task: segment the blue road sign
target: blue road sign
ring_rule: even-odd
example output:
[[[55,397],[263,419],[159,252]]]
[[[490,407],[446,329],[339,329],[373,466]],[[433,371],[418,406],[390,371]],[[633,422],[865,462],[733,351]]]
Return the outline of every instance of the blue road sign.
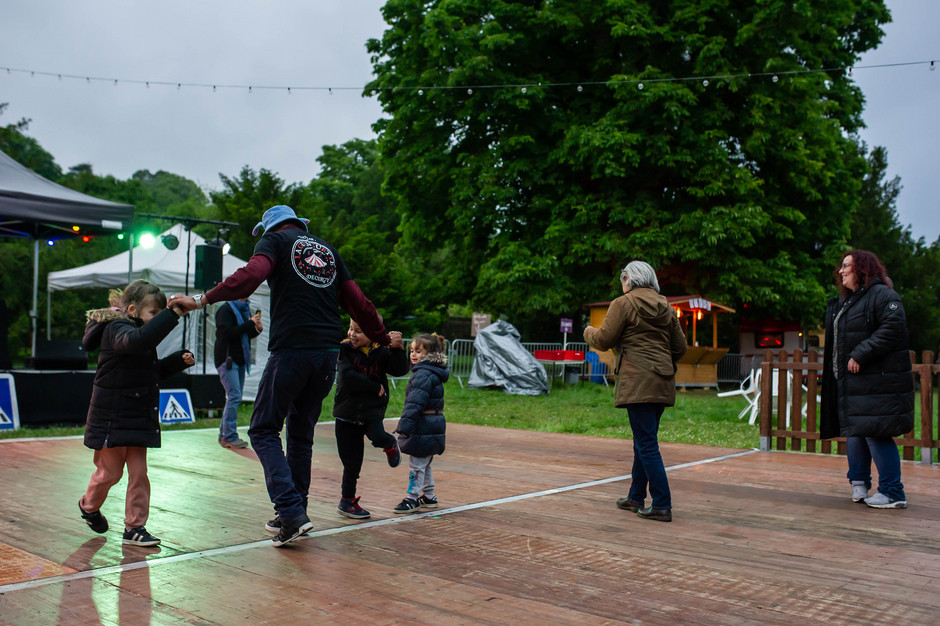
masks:
[[[195,415],[189,391],[185,389],[161,389],[160,393],[159,408],[160,424],[185,423],[191,423],[195,421]]]
[[[0,430],[14,430],[19,428],[19,418],[14,378],[11,374],[5,373],[0,375]]]

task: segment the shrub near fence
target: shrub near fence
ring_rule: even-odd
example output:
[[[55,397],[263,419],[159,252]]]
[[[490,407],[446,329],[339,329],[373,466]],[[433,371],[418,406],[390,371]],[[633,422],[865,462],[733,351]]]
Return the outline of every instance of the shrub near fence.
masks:
[[[818,428],[818,397],[820,390],[818,380],[823,366],[819,352],[812,351],[805,355],[798,350],[791,353],[766,351],[762,365],[760,394],[760,447],[761,451],[786,450],[789,439],[791,451],[802,451],[804,441],[806,452],[815,452],[820,439]],[[920,389],[920,436],[916,435],[917,426],[910,432],[894,440],[902,449],[902,459],[915,460],[915,448],[920,448],[921,463],[930,464],[934,462],[934,450],[940,448],[940,441],[934,437],[940,423],[940,402],[935,413],[934,400],[934,375],[940,372],[940,365],[934,364],[934,354],[927,350],[921,354],[921,363],[917,363],[915,354],[911,352],[915,386]],[[846,451],[845,437],[820,441],[820,452],[831,455],[833,440],[837,445],[836,453],[844,455]],[[775,383],[772,377],[776,377],[776,385],[779,391],[775,401],[772,390]],[[805,378],[806,391],[805,401],[801,381]],[[805,422],[801,412],[805,402]]]

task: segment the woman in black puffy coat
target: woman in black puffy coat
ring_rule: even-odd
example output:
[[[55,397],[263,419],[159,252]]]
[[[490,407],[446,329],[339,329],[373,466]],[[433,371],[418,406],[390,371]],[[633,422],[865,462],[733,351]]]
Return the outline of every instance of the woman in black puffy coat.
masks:
[[[434,508],[438,506],[431,467],[432,456],[442,454],[445,448],[444,384],[449,378],[444,338],[435,333],[419,335],[412,340],[411,347],[412,374],[407,386],[402,414],[395,432],[399,433],[398,443],[402,452],[410,456],[409,466],[410,470],[408,490],[402,502],[394,508],[394,513],[403,514],[416,512],[421,508]]]
[[[853,500],[875,508],[906,508],[907,504],[901,477],[900,457],[893,438],[913,429],[914,386],[905,313],[898,294],[892,289],[882,264],[872,252],[853,250],[845,253],[835,272],[841,288],[841,297],[831,299],[827,305],[820,434],[822,438],[847,437],[848,478],[851,484]],[[879,478],[877,494],[867,497],[872,484],[871,470],[873,460],[878,471]]]

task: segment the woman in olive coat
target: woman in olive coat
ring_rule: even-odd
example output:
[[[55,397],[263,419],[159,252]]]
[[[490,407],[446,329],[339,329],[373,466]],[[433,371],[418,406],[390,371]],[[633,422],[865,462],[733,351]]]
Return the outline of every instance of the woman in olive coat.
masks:
[[[642,518],[671,522],[671,496],[664,466],[658,444],[658,431],[660,420],[665,408],[675,404],[675,364],[687,350],[687,343],[675,313],[660,292],[654,268],[642,261],[631,261],[621,272],[620,279],[624,295],[612,301],[600,328],[589,327],[584,330],[585,341],[593,348],[603,351],[613,348],[617,352],[615,394],[615,406],[627,409],[633,436],[634,459],[631,485],[628,496],[617,501],[618,508],[635,512]],[[651,507],[644,508],[648,488],[652,499]]]

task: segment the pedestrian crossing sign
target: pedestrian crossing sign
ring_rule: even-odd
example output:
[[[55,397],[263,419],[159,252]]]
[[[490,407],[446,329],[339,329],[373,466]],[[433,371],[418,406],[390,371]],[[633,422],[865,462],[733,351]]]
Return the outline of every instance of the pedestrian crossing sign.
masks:
[[[12,375],[8,373],[4,373],[0,375],[0,430],[14,430],[20,427],[15,386],[15,382]]]
[[[161,389],[160,394],[159,408],[160,424],[188,423],[193,423],[195,420],[195,415],[190,395],[188,389]]]

